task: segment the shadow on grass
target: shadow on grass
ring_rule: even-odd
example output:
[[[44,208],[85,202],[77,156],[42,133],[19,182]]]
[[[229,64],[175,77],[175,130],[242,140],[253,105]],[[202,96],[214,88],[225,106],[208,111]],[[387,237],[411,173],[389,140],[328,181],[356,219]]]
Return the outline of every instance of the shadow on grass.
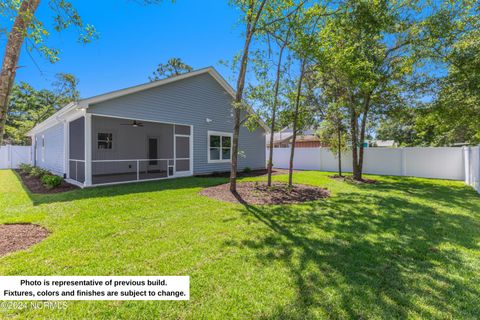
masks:
[[[114,185],[110,186],[103,186],[91,188],[79,189],[61,193],[47,194],[36,194],[32,193],[25,187],[17,173],[15,174],[23,189],[28,195],[33,204],[37,205],[60,202],[65,202],[85,199],[102,198],[107,198],[130,194],[157,192],[165,190],[173,190],[195,188],[204,188],[228,182],[228,179],[222,178],[211,178],[207,179],[198,177],[192,177],[140,182]]]
[[[240,210],[248,217],[253,217],[271,230],[258,238],[226,243],[225,245],[250,248],[255,251],[260,262],[269,266],[275,259],[285,265],[290,271],[295,283],[296,298],[286,306],[277,308],[275,312],[265,318],[293,319],[320,318],[324,317],[358,319],[373,318],[407,318],[416,316],[422,318],[480,318],[480,310],[477,306],[480,293],[478,284],[470,283],[462,277],[466,274],[472,274],[471,267],[457,250],[441,248],[443,244],[478,250],[478,239],[479,221],[467,215],[447,213],[429,206],[411,202],[406,197],[355,193],[344,193],[325,201],[308,203],[301,206],[261,207],[246,205]],[[428,200],[433,196],[428,192],[406,184],[398,188],[413,188],[417,195]],[[454,191],[445,200],[456,204],[458,195]],[[379,187],[388,190],[390,184]],[[471,213],[475,206],[470,204]]]

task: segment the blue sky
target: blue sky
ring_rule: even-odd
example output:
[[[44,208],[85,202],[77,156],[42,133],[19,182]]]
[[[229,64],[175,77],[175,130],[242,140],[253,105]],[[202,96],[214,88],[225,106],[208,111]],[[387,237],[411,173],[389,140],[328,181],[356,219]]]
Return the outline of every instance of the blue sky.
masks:
[[[100,38],[94,42],[86,45],[78,44],[75,31],[71,30],[60,34],[52,31],[48,44],[61,50],[59,62],[52,64],[34,52],[30,56],[24,49],[21,55],[16,81],[26,81],[38,89],[49,88],[55,74],[59,72],[72,73],[80,79],[79,88],[82,98],[146,82],[158,63],[165,62],[172,57],[179,57],[196,69],[214,65],[229,81],[231,76],[229,69],[219,64],[220,60],[230,59],[241,50],[243,42],[241,26],[238,25],[238,12],[225,1],[215,0],[200,1],[196,0],[178,0],[173,4],[167,1],[159,5],[143,5],[131,0],[112,0],[88,1],[72,0],[84,21],[94,25],[100,34]],[[47,1],[43,1],[36,16],[47,25],[51,22],[51,14]],[[0,43],[3,53],[6,39],[2,36]]]

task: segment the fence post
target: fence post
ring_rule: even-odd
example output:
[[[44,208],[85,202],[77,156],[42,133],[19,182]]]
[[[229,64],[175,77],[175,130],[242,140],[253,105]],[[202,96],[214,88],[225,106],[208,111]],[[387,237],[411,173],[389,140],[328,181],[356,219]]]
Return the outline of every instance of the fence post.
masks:
[[[323,157],[323,148],[321,147],[319,147],[319,155],[320,167],[320,171],[324,171],[323,159],[322,155]]]
[[[466,184],[469,185],[471,184],[470,177],[470,156],[471,150],[469,147],[465,146],[464,148],[463,146],[464,164],[464,169],[465,179],[464,179]]]
[[[7,164],[9,169],[12,169],[12,147],[11,145],[7,145],[7,160],[8,164]]]
[[[407,172],[407,168],[406,155],[405,148],[403,147],[401,147],[401,172],[402,176],[406,176]]]

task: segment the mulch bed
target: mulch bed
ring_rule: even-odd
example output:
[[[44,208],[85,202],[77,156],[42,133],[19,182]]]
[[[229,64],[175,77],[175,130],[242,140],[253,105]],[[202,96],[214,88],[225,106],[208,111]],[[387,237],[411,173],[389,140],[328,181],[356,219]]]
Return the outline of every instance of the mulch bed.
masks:
[[[258,205],[269,205],[288,204],[301,203],[326,198],[330,196],[330,192],[326,189],[304,185],[295,185],[289,189],[287,184],[275,182],[269,188],[265,182],[242,182],[237,184],[237,195],[233,194],[229,189],[230,184],[225,184],[207,188],[200,191],[201,195],[210,197],[222,201],[236,203]]]
[[[41,181],[39,177],[30,176],[24,173],[20,170],[15,170],[21,178],[23,183],[32,193],[43,194],[49,194],[60,193],[78,189],[78,187],[64,181],[62,183],[60,186],[50,189],[44,186]]]
[[[25,249],[43,240],[49,235],[49,231],[42,227],[37,225],[31,224],[5,224],[0,226],[0,256],[3,256],[9,253]]]
[[[343,181],[351,183],[360,184],[376,184],[377,182],[377,180],[369,179],[356,180],[351,176],[340,176],[337,174],[335,175],[329,176],[329,178],[336,180]]]

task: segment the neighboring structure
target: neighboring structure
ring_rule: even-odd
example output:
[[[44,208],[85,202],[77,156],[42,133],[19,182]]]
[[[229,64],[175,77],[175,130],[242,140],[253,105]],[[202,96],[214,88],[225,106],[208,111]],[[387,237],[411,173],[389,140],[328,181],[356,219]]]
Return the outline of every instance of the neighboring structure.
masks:
[[[319,138],[315,134],[316,130],[312,128],[301,131],[301,134],[297,134],[295,146],[297,148],[316,148],[324,146],[321,142]],[[292,144],[293,130],[287,127],[274,134],[274,140],[273,144],[274,148],[290,148]],[[267,141],[266,141],[268,148],[270,141],[270,134],[267,134]]]
[[[370,140],[365,142],[365,146],[368,147],[385,147],[389,148],[398,147],[398,143],[397,143],[393,140]]]
[[[71,103],[34,128],[28,133],[32,138],[33,144],[34,164],[66,177],[68,181],[81,186],[88,186],[206,174],[230,170],[233,123],[232,103],[234,96],[234,91],[215,69],[210,67],[174,77],[101,95]],[[252,133],[242,126],[240,134],[239,148],[243,155],[239,157],[239,170],[246,168],[265,169],[265,135],[268,129],[262,122]]]

